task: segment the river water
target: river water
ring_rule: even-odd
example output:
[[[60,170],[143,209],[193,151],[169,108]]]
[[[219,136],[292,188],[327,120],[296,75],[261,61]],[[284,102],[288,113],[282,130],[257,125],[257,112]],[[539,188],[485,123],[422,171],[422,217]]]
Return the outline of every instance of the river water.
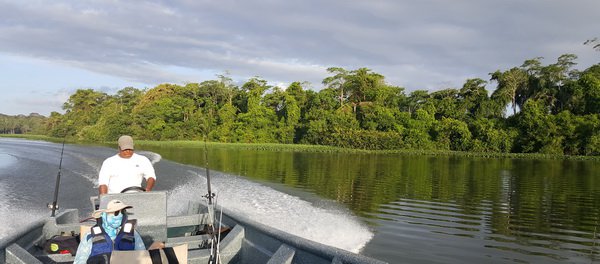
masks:
[[[281,152],[249,150],[210,147],[208,152],[212,183],[220,205],[242,212],[257,220],[307,238],[393,263],[600,263],[600,244],[597,227],[600,223],[600,194],[599,163],[590,161],[569,161],[417,156]],[[9,223],[0,227],[0,237],[29,219],[50,215],[44,205],[51,200],[60,157],[61,144],[13,139],[0,139],[0,198],[7,202],[0,203],[0,217]],[[169,191],[169,204],[199,198],[206,192],[203,148],[141,147],[138,153],[148,156],[154,163],[159,178],[156,189]],[[63,163],[59,204],[64,208],[71,207],[82,208],[81,217],[89,214],[88,196],[96,193],[97,172],[103,159],[115,153],[114,149],[94,146],[66,145]],[[171,214],[180,209],[170,206]]]
[[[358,252],[372,238],[373,233],[367,226],[344,207],[334,202],[313,203],[294,195],[290,195],[242,177],[212,170],[211,177],[212,191],[216,193],[217,205],[246,215],[264,224],[316,241],[351,251]],[[50,210],[45,206],[52,202],[56,177],[59,171],[61,144],[38,141],[0,138],[0,200],[0,218],[3,223],[0,227],[0,238],[19,228],[25,223],[50,215]],[[90,196],[97,195],[97,175],[103,160],[116,153],[115,149],[94,146],[68,145],[64,149],[63,162],[61,168],[61,179],[58,200],[59,208],[79,208],[81,219],[88,217],[91,212]],[[206,194],[205,168],[175,163],[164,159],[157,153],[150,151],[135,151],[146,156],[153,162],[158,177],[155,189],[168,191],[169,214],[175,215],[184,210],[189,200],[203,200],[202,196]]]

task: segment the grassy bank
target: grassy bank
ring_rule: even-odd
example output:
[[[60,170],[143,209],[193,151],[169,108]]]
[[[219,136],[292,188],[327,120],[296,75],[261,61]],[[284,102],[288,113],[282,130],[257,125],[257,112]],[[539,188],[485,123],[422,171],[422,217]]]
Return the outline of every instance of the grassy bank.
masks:
[[[375,150],[353,149],[316,145],[286,144],[262,143],[230,143],[206,142],[207,146],[211,148],[245,149],[250,150],[281,151],[304,152],[327,153],[348,153],[371,154],[392,154],[415,155],[440,156],[484,157],[485,158],[506,158],[529,159],[579,160],[593,160],[600,161],[600,156],[578,156],[556,155],[533,153],[494,153],[472,152],[447,151],[433,150],[411,150],[407,149],[391,150]],[[203,148],[205,143],[202,141],[180,140],[176,141],[160,141],[136,140],[136,144],[140,146],[147,146],[170,147]],[[33,140],[42,140],[54,142],[62,142],[63,139],[50,137],[42,135],[31,135],[27,134],[12,135],[0,134],[0,137],[22,138]],[[80,142],[67,139],[66,143],[72,143],[89,144],[94,142]],[[104,145],[115,145],[115,142],[95,142],[95,144]]]
[[[7,138],[21,138],[31,140],[40,140],[54,142],[62,142],[63,139],[51,137],[43,135],[22,134],[0,134],[0,137]]]

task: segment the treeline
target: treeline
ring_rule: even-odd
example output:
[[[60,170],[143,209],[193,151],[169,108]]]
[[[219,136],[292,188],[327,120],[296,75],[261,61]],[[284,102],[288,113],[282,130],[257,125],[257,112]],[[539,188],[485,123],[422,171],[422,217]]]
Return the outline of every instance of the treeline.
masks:
[[[64,105],[65,114],[54,113],[45,121],[47,135],[60,137],[66,134],[81,140],[100,141],[114,141],[120,134],[130,134],[139,139],[160,140],[201,139],[206,135],[210,141],[228,142],[313,144],[365,149],[410,149],[562,154],[571,155],[600,155],[600,63],[582,71],[573,69],[577,56],[566,54],[559,57],[556,63],[545,65],[537,58],[525,61],[521,66],[491,73],[489,83],[496,87],[490,96],[486,89],[487,81],[478,78],[467,80],[461,88],[450,88],[432,92],[417,90],[406,94],[403,88],[387,84],[383,76],[366,68],[351,70],[340,68],[328,68],[329,76],[323,80],[324,88],[317,92],[307,89],[303,83],[295,82],[285,89],[268,85],[266,80],[255,77],[237,87],[228,76],[220,76],[216,79],[183,85],[163,84],[148,90],[125,88],[112,95],[90,89],[80,89],[73,94]]]
[[[23,115],[10,116],[8,115],[0,114],[0,134],[25,134],[29,133],[34,134],[43,134],[47,133],[45,127],[46,117],[36,113],[32,113],[27,116]]]

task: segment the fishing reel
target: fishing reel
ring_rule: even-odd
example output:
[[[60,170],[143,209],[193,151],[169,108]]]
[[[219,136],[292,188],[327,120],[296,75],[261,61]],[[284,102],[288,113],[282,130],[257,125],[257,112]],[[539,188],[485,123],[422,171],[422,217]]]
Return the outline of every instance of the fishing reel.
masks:
[[[209,199],[214,199],[216,195],[215,193],[209,193],[211,194],[207,194],[201,197],[203,197]]]
[[[59,210],[59,208],[58,204],[51,203],[47,203],[47,207],[51,210]]]

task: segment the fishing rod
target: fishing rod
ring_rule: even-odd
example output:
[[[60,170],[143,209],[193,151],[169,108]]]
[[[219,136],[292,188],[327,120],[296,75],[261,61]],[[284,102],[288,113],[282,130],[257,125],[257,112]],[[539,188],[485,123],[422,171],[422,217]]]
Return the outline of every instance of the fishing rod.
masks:
[[[207,186],[207,195],[205,196],[208,200],[208,204],[209,206],[213,204],[213,199],[215,195],[211,190],[210,174],[208,157],[207,140],[206,136],[204,136],[204,151],[205,167]]]
[[[205,132],[203,136],[204,142],[204,151],[205,167],[207,187],[207,193],[204,197],[208,199],[207,207],[209,216],[206,228],[207,233],[210,235],[211,239],[210,254],[208,264],[216,264],[220,263],[219,250],[218,244],[219,241],[215,233],[214,221],[215,221],[214,217],[215,207],[213,200],[215,196],[211,189],[210,173],[208,156],[207,135],[210,130],[210,119],[212,111],[209,111],[209,119],[207,123]]]
[[[197,235],[203,234],[207,234],[211,235],[214,234],[214,226],[213,228],[214,219],[213,199],[216,195],[211,190],[210,175],[208,158],[207,141],[206,133],[203,137],[204,142],[204,146],[203,151],[205,162],[205,168],[207,187],[207,193],[201,197],[207,198],[207,207],[208,213],[207,222],[203,230],[200,230],[200,226],[196,226],[193,233]]]
[[[51,217],[55,217],[55,211],[59,209],[58,208],[57,202],[61,175],[62,165],[66,136],[63,139],[60,158],[59,167],[56,179],[54,194],[54,196],[52,204],[48,204],[48,207],[52,210]]]

